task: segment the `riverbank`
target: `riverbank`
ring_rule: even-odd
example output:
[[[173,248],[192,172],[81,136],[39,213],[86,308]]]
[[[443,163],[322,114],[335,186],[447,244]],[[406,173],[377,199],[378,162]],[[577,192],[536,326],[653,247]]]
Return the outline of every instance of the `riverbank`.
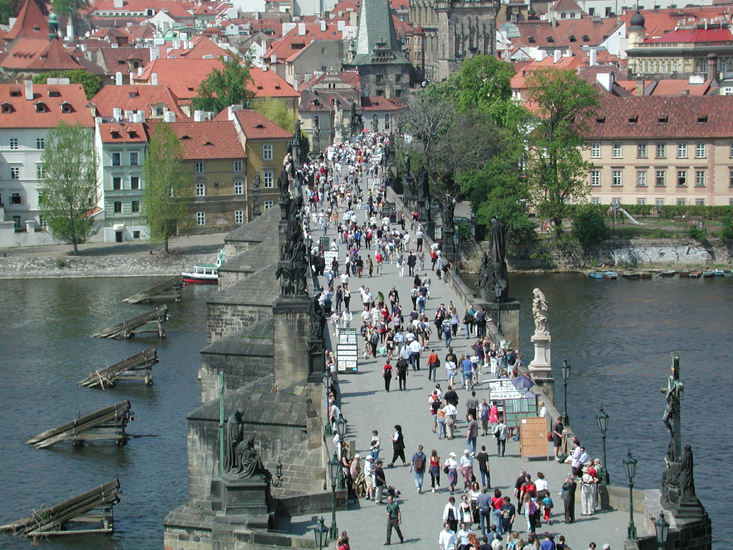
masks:
[[[77,278],[100,277],[123,277],[174,276],[198,263],[212,263],[215,259],[217,251],[222,247],[225,234],[187,236],[171,241],[168,255],[164,252],[162,246],[143,241],[120,243],[92,243],[80,246],[80,253],[77,257],[71,253],[71,245],[58,245],[2,249],[0,260],[0,279]]]

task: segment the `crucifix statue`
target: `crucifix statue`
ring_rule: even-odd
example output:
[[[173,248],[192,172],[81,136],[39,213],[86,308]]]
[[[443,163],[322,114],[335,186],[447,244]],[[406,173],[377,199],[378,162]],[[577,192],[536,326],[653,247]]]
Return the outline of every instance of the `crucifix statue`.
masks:
[[[681,405],[681,400],[684,389],[683,384],[680,380],[679,371],[679,355],[674,354],[671,369],[671,373],[667,380],[667,387],[660,390],[666,397],[667,404],[664,411],[663,420],[668,430],[670,437],[670,442],[668,448],[667,457],[670,462],[676,462],[680,460],[682,456],[681,437],[681,421],[680,417]]]

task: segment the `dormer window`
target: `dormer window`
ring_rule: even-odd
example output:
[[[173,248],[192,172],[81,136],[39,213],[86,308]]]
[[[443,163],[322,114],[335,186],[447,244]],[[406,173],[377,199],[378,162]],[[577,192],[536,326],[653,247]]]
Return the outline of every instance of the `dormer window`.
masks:
[[[61,109],[62,113],[68,114],[73,112],[73,109],[71,104],[67,102],[65,102],[61,104]]]
[[[112,139],[120,139],[120,133],[115,131],[112,131],[111,134]]]
[[[550,43],[554,43],[554,38],[551,36],[547,36],[546,39],[547,42]]]
[[[136,91],[132,92],[130,92],[129,95],[130,98],[134,98],[139,97],[139,93]]]
[[[37,113],[42,113],[47,112],[47,108],[45,104],[46,103],[39,102],[35,104],[35,109]]]
[[[2,113],[7,114],[12,113],[13,109],[12,106],[13,105],[8,102],[3,102],[2,105]]]
[[[13,97],[20,97],[21,95],[21,91],[18,89],[11,89],[10,92],[10,96]]]
[[[49,90],[48,93],[49,97],[60,97],[60,92],[57,90]]]
[[[588,36],[589,35],[583,35],[582,38],[583,42],[589,42],[590,40]]]

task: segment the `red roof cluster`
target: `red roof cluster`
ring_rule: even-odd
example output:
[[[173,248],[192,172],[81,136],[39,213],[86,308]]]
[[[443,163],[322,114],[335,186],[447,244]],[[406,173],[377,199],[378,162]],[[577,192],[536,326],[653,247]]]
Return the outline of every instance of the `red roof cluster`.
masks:
[[[195,159],[209,160],[222,159],[238,159],[245,158],[245,154],[232,122],[228,121],[203,121],[199,122],[179,122],[169,123],[169,125],[181,142],[184,150],[184,159],[190,160]]]
[[[103,143],[112,144],[139,143],[148,142],[148,137],[144,123],[104,123],[99,125],[101,139]]]
[[[56,126],[62,121],[68,124],[80,123],[84,127],[93,127],[93,120],[84,91],[80,84],[57,85],[33,84],[33,100],[26,99],[26,92],[24,84],[0,84],[0,128],[52,128]]]
[[[113,116],[114,108],[120,108],[124,110],[143,111],[148,119],[153,116],[152,110],[154,106],[163,104],[179,118],[188,118],[178,105],[178,100],[168,87],[163,85],[124,85],[120,86],[106,85],[91,99],[91,104],[96,107],[97,116],[108,117]]]

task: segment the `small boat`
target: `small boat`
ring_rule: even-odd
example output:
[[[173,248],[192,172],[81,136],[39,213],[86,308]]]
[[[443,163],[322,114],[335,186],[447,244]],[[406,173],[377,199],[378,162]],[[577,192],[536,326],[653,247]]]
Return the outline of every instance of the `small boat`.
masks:
[[[646,271],[644,272],[640,272],[639,274],[641,279],[651,279],[652,277],[652,273],[650,272],[646,272]]]
[[[714,275],[714,271],[712,270],[703,270],[702,272],[702,276],[706,278],[712,278]]]
[[[697,278],[701,277],[702,273],[702,270],[695,270],[689,272],[688,275],[689,278]]]
[[[603,274],[599,272],[591,272],[587,273],[587,276],[596,279],[601,279],[603,278]]]
[[[725,276],[725,271],[722,269],[714,269],[713,272],[715,277],[721,277]]]
[[[660,273],[659,272],[659,277],[664,277],[666,278],[673,277],[678,273],[674,270],[667,270],[669,271],[664,271]]]
[[[636,280],[640,279],[640,274],[636,272],[634,272],[624,271],[622,274],[624,278],[632,280]]]
[[[225,262],[225,255],[223,250],[220,250],[215,264],[195,264],[192,272],[182,272],[183,281],[185,285],[202,284],[218,284],[218,269]]]
[[[603,277],[609,279],[617,279],[618,275],[616,272],[610,271],[606,271],[605,273],[604,271]]]

